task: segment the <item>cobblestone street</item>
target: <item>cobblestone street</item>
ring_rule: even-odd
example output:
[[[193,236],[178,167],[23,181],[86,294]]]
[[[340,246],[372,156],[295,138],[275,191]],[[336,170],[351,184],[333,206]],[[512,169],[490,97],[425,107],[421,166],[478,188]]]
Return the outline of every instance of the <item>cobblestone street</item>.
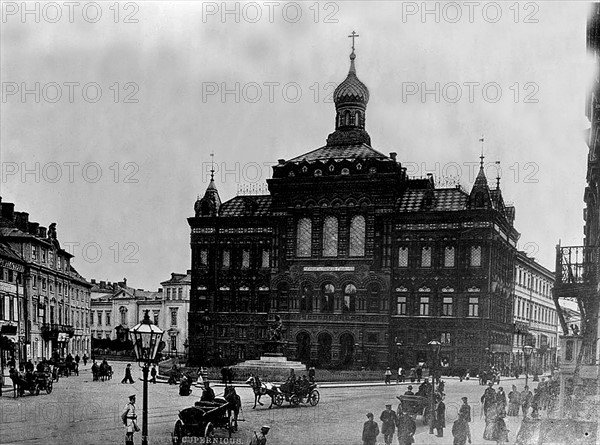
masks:
[[[61,378],[50,395],[44,394],[13,399],[12,391],[5,391],[0,400],[0,444],[113,444],[124,443],[124,429],[121,423],[120,414],[130,394],[137,394],[137,412],[141,425],[142,403],[142,383],[139,379],[141,370],[134,368],[135,384],[121,384],[125,363],[111,363],[115,372],[111,381],[93,383],[89,366],[83,368],[78,377]],[[283,407],[267,410],[268,404],[252,411],[253,397],[251,390],[246,387],[237,388],[244,404],[238,431],[227,441],[226,430],[217,430],[217,435],[223,439],[221,443],[248,443],[254,431],[258,431],[263,424],[269,424],[272,428],[268,436],[269,444],[283,445],[310,444],[318,445],[361,444],[362,427],[367,411],[373,411],[376,422],[386,403],[392,403],[395,410],[398,403],[396,396],[405,392],[408,383],[385,386],[377,383],[369,386],[348,384],[344,385],[325,384],[319,388],[321,399],[317,406],[302,405],[295,408],[285,401]],[[479,402],[484,388],[474,380],[460,382],[449,378],[446,383],[446,427],[443,438],[437,438],[417,419],[416,444],[452,444],[451,428],[463,396],[469,397],[473,419],[471,430],[474,444],[493,443],[482,439],[484,425]],[[191,406],[200,396],[200,388],[194,388],[191,397],[178,396],[178,387],[160,383],[149,385],[149,444],[171,444],[171,434],[179,410]],[[510,443],[514,443],[521,419],[507,418]],[[507,393],[516,380],[507,380],[501,383]],[[216,396],[222,395],[223,387],[214,385]],[[136,433],[135,444],[141,443],[141,433]],[[520,379],[516,384],[521,390],[525,379]],[[383,444],[383,436],[379,435],[379,442]]]

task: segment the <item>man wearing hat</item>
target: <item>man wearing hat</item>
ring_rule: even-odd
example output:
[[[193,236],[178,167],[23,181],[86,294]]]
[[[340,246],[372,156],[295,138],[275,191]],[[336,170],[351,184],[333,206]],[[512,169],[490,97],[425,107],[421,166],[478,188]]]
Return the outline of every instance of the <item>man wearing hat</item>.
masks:
[[[468,398],[466,397],[462,397],[461,399],[463,403],[460,408],[459,411],[459,416],[463,416],[465,422],[471,422],[472,418],[471,417],[471,408],[469,404],[468,403]]]
[[[266,425],[265,425],[261,427],[261,430],[258,434],[254,431],[254,435],[250,442],[250,445],[266,445],[267,441],[266,436],[270,430],[270,426]]]
[[[125,445],[133,445],[134,441],[133,437],[134,433],[140,430],[136,422],[137,416],[135,410],[135,404],[136,398],[135,394],[129,396],[129,403],[125,407],[121,416],[122,421],[126,427]]]
[[[374,415],[370,411],[367,415],[368,420],[364,424],[362,437],[363,445],[376,445],[376,439],[380,432],[378,425],[374,420]]]
[[[380,417],[382,424],[381,432],[384,436],[384,440],[387,445],[391,445],[397,422],[397,414],[392,409],[392,404],[387,404],[385,409],[382,413]]]
[[[411,385],[409,385],[406,392],[405,391],[404,395],[414,395],[413,390],[412,392],[413,386]]]

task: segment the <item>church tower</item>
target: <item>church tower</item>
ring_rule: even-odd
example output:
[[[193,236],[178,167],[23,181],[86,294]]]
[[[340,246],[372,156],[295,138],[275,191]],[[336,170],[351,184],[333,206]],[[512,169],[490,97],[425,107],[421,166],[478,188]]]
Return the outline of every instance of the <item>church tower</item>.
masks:
[[[221,204],[221,200],[214,181],[214,166],[211,169],[211,179],[203,198],[198,198],[194,206],[195,216],[198,217],[214,217],[219,215],[219,211]]]

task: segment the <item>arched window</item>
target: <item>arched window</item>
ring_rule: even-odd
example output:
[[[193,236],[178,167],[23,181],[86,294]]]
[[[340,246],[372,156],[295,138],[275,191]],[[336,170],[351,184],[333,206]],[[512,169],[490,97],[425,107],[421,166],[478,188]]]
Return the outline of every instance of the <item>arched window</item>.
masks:
[[[311,244],[312,224],[310,218],[300,218],[297,224],[297,236],[296,255],[299,257],[311,257]]]
[[[323,226],[323,256],[328,257],[334,257],[338,255],[338,221],[336,217],[332,216],[327,216],[325,219]]]
[[[346,111],[345,114],[344,123],[345,125],[349,125],[350,123],[350,111]]]
[[[356,308],[356,291],[357,293],[356,287],[352,284],[347,284],[344,289],[344,298],[342,310],[344,312],[355,312]]]
[[[333,312],[334,304],[334,295],[335,289],[332,284],[328,283],[328,284],[323,285],[322,289],[321,306],[321,312]]]
[[[363,128],[361,127],[363,127],[361,119],[361,114],[358,110],[355,114],[355,122],[356,126]]]
[[[380,289],[379,285],[374,283],[369,285],[367,291],[368,295],[367,310],[369,312],[379,312],[380,308],[379,299],[380,301]]]
[[[357,215],[352,218],[350,226],[349,249],[349,256],[365,256],[365,218],[361,215]]]
[[[313,307],[312,288],[308,285],[301,287],[300,304],[300,312],[312,312]]]

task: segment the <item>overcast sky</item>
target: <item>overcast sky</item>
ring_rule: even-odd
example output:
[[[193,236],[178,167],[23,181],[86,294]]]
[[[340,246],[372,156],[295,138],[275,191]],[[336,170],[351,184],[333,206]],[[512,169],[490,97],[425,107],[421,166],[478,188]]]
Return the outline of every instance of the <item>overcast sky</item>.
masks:
[[[56,221],[59,241],[76,256],[73,264],[85,277],[113,281],[127,277],[129,286],[153,290],[173,272],[185,272],[190,266],[189,227],[186,218],[193,215],[193,204],[209,183],[210,151],[215,151],[216,182],[222,201],[235,197],[239,186],[265,183],[277,158],[288,159],[321,146],[334,127],[333,89],[349,72],[350,32],[356,30],[357,75],[370,89],[366,126],[374,148],[386,154],[394,151],[413,177],[433,172],[437,178],[460,174],[460,182],[470,191],[483,133],[488,177],[495,184],[495,161],[501,161],[503,198],[516,206],[516,229],[521,233],[520,246],[553,271],[555,243],[581,244],[587,148],[585,141],[585,96],[594,72],[585,50],[586,3],[477,3],[426,4],[432,12],[424,15],[422,2],[392,2],[229,4],[230,13],[222,16],[222,3],[120,3],[81,4],[72,10],[61,1],[24,15],[21,2],[2,4],[1,55],[2,98],[1,125],[2,198],[45,226]]]

